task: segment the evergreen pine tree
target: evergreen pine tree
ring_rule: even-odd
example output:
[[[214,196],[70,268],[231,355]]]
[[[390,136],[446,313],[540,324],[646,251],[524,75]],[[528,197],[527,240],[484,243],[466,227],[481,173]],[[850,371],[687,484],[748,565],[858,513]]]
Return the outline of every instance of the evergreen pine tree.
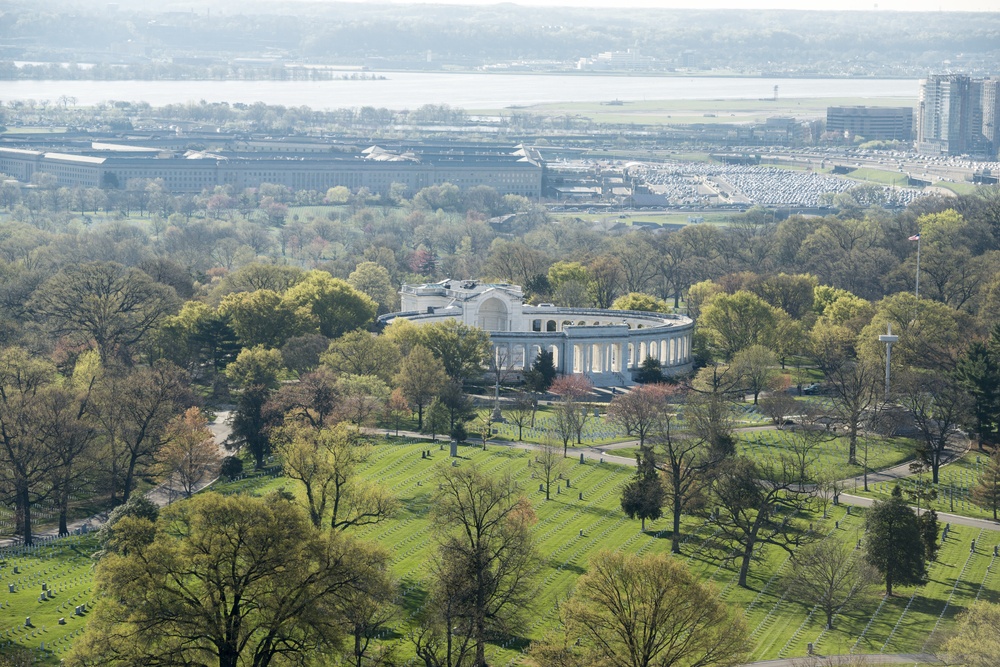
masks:
[[[554,363],[553,352],[546,350],[540,350],[530,369],[524,375],[525,381],[529,388],[533,391],[541,393],[547,391],[555,379],[557,373]]]
[[[939,525],[936,512],[932,509],[924,512],[919,518],[919,523],[921,538],[924,545],[926,562],[931,562],[935,560],[939,548],[938,539],[938,532]]]
[[[977,434],[980,444],[994,440],[994,433],[1000,418],[1000,340],[1000,325],[996,325],[988,342],[976,341],[969,345],[959,359],[955,372],[960,385],[967,391],[972,400],[973,429]]]
[[[896,485],[889,500],[875,502],[865,517],[866,543],[865,559],[885,577],[886,595],[892,596],[893,585],[917,584],[922,582],[926,573],[925,556],[925,546],[917,516],[904,500],[900,488]]]
[[[993,453],[979,477],[976,484],[971,488],[971,499],[979,507],[992,511],[994,520],[998,520],[998,510],[1000,510],[1000,449],[996,449]]]
[[[636,377],[636,381],[640,383],[645,384],[661,382],[663,378],[660,361],[651,356],[647,356],[641,363],[639,371]]]
[[[656,462],[651,447],[642,447],[637,454],[637,467],[635,476],[624,489],[621,502],[622,510],[632,519],[637,517],[642,521],[641,528],[644,532],[646,519],[656,520],[662,516],[662,509],[665,499],[665,493],[660,475],[656,468]]]

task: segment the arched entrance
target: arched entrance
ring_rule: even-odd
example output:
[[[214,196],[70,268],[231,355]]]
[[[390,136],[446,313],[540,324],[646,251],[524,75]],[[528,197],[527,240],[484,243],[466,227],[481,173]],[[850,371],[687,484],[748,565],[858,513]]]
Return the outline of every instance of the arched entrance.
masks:
[[[487,331],[507,331],[508,310],[504,302],[496,298],[489,298],[480,305],[478,312],[477,326]]]

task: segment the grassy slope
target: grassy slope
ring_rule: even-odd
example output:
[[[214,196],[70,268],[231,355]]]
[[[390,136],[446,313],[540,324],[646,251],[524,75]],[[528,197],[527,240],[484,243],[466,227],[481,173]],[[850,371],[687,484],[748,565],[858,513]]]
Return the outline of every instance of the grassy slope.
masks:
[[[941,636],[956,612],[981,592],[989,600],[1000,600],[1000,581],[987,573],[993,544],[1000,542],[1000,534],[961,528],[952,530],[926,586],[900,589],[898,596],[885,602],[869,624],[881,598],[864,611],[838,618],[835,631],[824,632],[819,618],[802,605],[784,598],[781,577],[788,569],[787,553],[770,547],[751,571],[751,591],[735,586],[735,568],[711,540],[712,532],[696,519],[685,521],[683,559],[706,580],[712,582],[726,601],[744,613],[754,639],[754,659],[804,655],[807,642],[814,642],[822,652],[842,652],[857,643],[861,651],[913,651],[921,649],[954,590],[955,594],[933,639]],[[536,638],[558,621],[557,601],[566,598],[593,553],[601,549],[618,549],[639,553],[667,552],[669,544],[666,518],[647,525],[648,533],[640,533],[638,523],[623,517],[619,508],[620,492],[632,471],[619,466],[567,462],[566,473],[573,485],[546,502],[533,475],[532,454],[522,449],[492,447],[486,452],[474,447],[462,447],[462,466],[474,462],[494,474],[511,473],[524,486],[539,518],[534,530],[543,562],[536,578],[533,608],[526,613],[525,632],[489,648],[491,663],[502,664],[515,658],[528,639]],[[395,519],[356,532],[360,538],[378,540],[394,554],[394,569],[402,584],[403,619],[396,628],[398,634],[422,604],[427,562],[434,554],[430,513],[436,467],[447,463],[447,454],[428,442],[405,443],[379,443],[365,469],[368,475],[398,492],[403,508]],[[43,639],[60,654],[83,623],[72,618],[67,626],[56,626],[58,616],[69,617],[74,605],[89,599],[91,582],[89,554],[94,547],[91,538],[67,538],[18,560],[26,590],[7,597],[1,616],[0,631],[19,627],[28,613],[41,631],[7,634],[3,637],[36,648]],[[825,521],[818,513],[802,517],[804,523],[812,520],[815,534],[850,541],[856,541],[863,517],[838,506]],[[288,480],[268,474],[217,487],[219,491],[261,493],[280,486],[295,488]],[[54,602],[36,602],[41,580],[51,581],[60,592]],[[968,544],[975,537],[983,547],[970,558]],[[12,577],[9,558],[1,573],[5,585]],[[431,459],[421,459],[420,451],[431,449]]]

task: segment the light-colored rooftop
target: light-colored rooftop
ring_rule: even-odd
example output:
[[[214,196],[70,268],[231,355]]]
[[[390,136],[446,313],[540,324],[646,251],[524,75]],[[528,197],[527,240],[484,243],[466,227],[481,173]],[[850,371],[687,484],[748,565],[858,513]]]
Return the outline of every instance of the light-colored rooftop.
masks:
[[[48,152],[44,154],[44,158],[54,160],[74,163],[91,164],[104,164],[107,158],[100,158],[96,157],[72,154]]]

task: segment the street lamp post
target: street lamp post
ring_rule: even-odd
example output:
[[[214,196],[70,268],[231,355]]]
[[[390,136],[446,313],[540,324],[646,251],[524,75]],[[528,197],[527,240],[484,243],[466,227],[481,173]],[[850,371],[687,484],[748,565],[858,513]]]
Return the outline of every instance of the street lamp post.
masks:
[[[891,352],[892,345],[898,341],[899,337],[891,333],[891,322],[888,326],[887,334],[879,335],[879,341],[886,344],[886,356],[885,379],[885,393],[886,399],[888,399],[890,388],[890,374]]]

